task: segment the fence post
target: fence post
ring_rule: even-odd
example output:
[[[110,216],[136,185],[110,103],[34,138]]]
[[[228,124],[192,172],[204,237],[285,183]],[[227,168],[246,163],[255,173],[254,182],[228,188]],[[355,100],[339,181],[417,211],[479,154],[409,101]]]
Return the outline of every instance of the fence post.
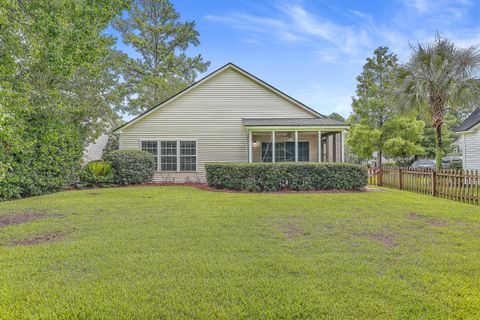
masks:
[[[432,196],[436,196],[437,192],[436,184],[437,176],[436,170],[432,169],[431,175],[432,187]]]
[[[401,167],[398,169],[399,179],[399,190],[403,190],[403,171]]]

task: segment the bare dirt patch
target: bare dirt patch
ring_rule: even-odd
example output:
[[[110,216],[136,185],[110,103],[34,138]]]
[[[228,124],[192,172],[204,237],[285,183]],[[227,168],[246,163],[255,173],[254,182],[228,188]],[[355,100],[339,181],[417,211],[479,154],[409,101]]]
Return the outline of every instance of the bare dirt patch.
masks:
[[[420,220],[424,223],[429,226],[433,226],[440,227],[449,225],[444,221],[440,219],[433,218],[429,218],[418,214],[414,212],[411,212],[407,214],[407,216],[408,218],[414,220]]]
[[[36,220],[51,217],[58,217],[62,215],[56,214],[48,214],[41,212],[28,212],[26,213],[17,213],[4,215],[0,216],[0,228],[12,225],[15,225],[27,223]]]
[[[431,218],[427,219],[426,218],[425,222],[427,225],[432,226],[441,227],[449,225],[446,222],[439,219]]]
[[[287,222],[280,224],[279,229],[287,239],[296,239],[302,237],[304,237],[310,235],[310,233],[305,231],[298,222],[290,221],[291,222]]]
[[[407,215],[408,218],[414,220],[419,219],[420,217],[417,213],[413,212],[409,212]]]
[[[28,246],[37,245],[50,242],[54,242],[59,240],[65,237],[65,233],[58,231],[54,231],[56,232],[51,232],[43,234],[37,235],[33,237],[21,240],[15,240],[10,243],[10,246]]]
[[[397,245],[393,236],[388,234],[382,233],[376,233],[371,235],[371,237],[375,240],[381,242],[384,246],[388,248],[392,248],[396,246]]]

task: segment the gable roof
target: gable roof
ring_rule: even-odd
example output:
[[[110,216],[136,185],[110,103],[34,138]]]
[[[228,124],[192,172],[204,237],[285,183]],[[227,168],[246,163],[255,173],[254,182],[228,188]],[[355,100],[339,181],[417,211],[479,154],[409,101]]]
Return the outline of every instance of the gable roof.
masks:
[[[467,131],[475,126],[480,123],[480,107],[479,107],[471,114],[465,119],[463,123],[453,129],[453,131],[458,132],[462,132]]]
[[[238,72],[263,87],[295,105],[305,110],[310,113],[319,118],[326,118],[325,116],[316,111],[295,99],[269,84],[255,76],[243,69],[230,62],[216,70],[211,73],[188,87],[182,90],[173,96],[161,103],[155,106],[144,112],[128,122],[112,131],[115,132],[125,128],[133,124],[147,115],[151,113],[151,112],[167,105],[193,89],[201,85],[201,84],[214,77],[226,70],[232,69]]]

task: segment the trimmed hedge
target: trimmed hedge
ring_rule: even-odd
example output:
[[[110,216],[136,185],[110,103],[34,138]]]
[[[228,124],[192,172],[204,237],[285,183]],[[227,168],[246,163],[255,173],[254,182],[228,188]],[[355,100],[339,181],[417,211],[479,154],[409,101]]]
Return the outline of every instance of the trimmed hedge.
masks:
[[[360,165],[343,163],[285,163],[212,163],[206,164],[207,181],[210,187],[254,192],[263,191],[294,190],[330,190],[334,189],[343,190],[359,190],[367,186],[368,180],[368,174],[366,168]]]
[[[106,162],[110,163],[114,171],[115,181],[116,183],[125,185],[130,184],[139,184],[151,181],[152,180],[155,168],[155,163],[153,155],[147,152],[138,150],[116,150],[110,152],[105,158]]]

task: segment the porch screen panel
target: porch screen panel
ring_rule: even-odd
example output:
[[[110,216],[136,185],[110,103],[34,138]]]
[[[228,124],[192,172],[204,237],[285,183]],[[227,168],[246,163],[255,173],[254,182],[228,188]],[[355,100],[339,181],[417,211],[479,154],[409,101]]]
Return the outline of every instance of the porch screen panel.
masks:
[[[269,142],[263,142],[262,145],[262,162],[272,162],[272,144]]]
[[[286,142],[285,147],[285,160],[283,161],[295,161],[295,142]]]
[[[282,142],[279,142],[275,143],[275,156],[276,162],[281,162],[285,161],[285,144]]]
[[[303,161],[308,162],[309,160],[309,142],[305,142],[301,141],[303,142],[298,142],[298,161]]]

